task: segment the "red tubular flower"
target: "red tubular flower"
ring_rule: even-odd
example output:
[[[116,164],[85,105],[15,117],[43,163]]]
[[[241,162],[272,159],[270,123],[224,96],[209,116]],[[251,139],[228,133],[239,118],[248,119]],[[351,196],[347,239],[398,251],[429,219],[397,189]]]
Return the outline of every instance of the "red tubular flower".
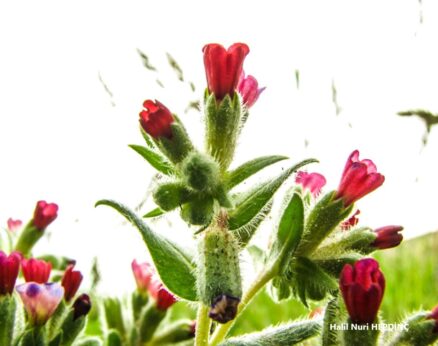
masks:
[[[243,63],[246,56],[249,52],[249,48],[246,44],[240,43],[235,43],[226,50],[222,45],[216,44],[208,44],[203,47],[204,64],[205,68],[208,88],[210,92],[214,94],[217,100],[222,100],[227,94],[231,96],[234,94],[240,77],[242,73]]]
[[[244,73],[242,72],[241,76],[238,83],[237,88],[238,91],[242,97],[244,105],[248,108],[252,107],[258,99],[260,95],[265,89],[265,87],[261,88],[258,87],[258,83],[255,77],[249,75],[245,77]]]
[[[427,317],[428,319],[432,319],[435,320],[435,326],[433,330],[434,333],[438,333],[438,307],[437,305]]]
[[[146,100],[143,104],[144,109],[140,113],[140,123],[145,132],[151,136],[156,139],[160,137],[172,138],[172,130],[170,125],[175,121],[171,113],[163,104],[158,101]]]
[[[92,306],[90,298],[87,294],[81,294],[75,301],[73,304],[73,320],[75,320],[80,317],[82,316],[86,316],[89,312]]]
[[[22,221],[17,219],[18,220],[15,220],[11,218],[10,217],[7,221],[7,227],[9,231],[13,232],[17,231],[21,228],[22,224]]]
[[[134,275],[138,290],[142,292],[147,292],[149,286],[153,276],[155,273],[155,271],[151,264],[147,262],[141,263],[140,264],[135,260],[133,260],[131,266],[132,266],[132,270]]]
[[[304,171],[299,171],[296,176],[295,181],[298,184],[302,185],[304,189],[308,189],[314,197],[318,196],[322,188],[326,183],[326,180],[324,176],[318,173],[308,173]]]
[[[399,233],[403,230],[403,226],[386,226],[377,229],[374,231],[377,235],[377,237],[371,245],[379,249],[383,249],[392,248],[397,246],[401,243],[403,239],[403,235]]]
[[[35,209],[34,214],[33,223],[36,228],[42,231],[52,222],[57,218],[58,205],[54,203],[48,203],[45,201],[38,201]]]
[[[2,251],[0,251],[0,296],[8,294],[12,294],[18,274],[20,265],[21,258],[21,254],[17,252],[13,252],[8,256]]]
[[[71,265],[68,265],[61,282],[61,284],[64,288],[64,297],[67,302],[69,302],[75,295],[80,285],[83,278],[83,277],[80,271],[73,271],[74,265],[69,264]]]
[[[359,160],[359,151],[355,149],[349,157],[344,169],[337,193],[336,198],[343,198],[345,207],[347,207],[364,196],[373,191],[383,184],[384,180],[384,176],[377,172],[376,166],[370,159]]]
[[[167,290],[159,280],[158,277],[154,277],[150,283],[148,288],[150,296],[156,301],[157,308],[160,310],[167,310],[171,306],[177,301],[175,297]]]
[[[346,307],[352,322],[361,324],[372,323],[376,317],[383,297],[385,285],[385,280],[383,275],[379,268],[378,262],[370,258],[358,260],[353,266],[348,264],[344,266],[340,276],[340,287]]]
[[[358,208],[353,215],[348,219],[345,221],[341,223],[341,229],[345,231],[357,225],[359,221],[358,215],[360,214],[360,210]]]
[[[26,282],[34,282],[42,284],[48,282],[50,275],[52,267],[51,263],[45,261],[32,258],[30,259],[23,259],[21,262],[22,271]]]

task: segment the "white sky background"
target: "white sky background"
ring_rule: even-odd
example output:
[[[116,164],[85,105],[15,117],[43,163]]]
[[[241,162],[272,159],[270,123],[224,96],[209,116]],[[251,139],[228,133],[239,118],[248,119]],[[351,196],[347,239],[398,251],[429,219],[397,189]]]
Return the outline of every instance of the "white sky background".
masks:
[[[140,237],[115,211],[105,207],[94,208],[94,203],[101,198],[112,198],[134,207],[145,196],[153,170],[126,145],[143,143],[138,130],[138,115],[144,98],[157,98],[182,117],[198,145],[202,146],[200,115],[193,112],[183,114],[188,102],[202,95],[205,83],[201,49],[205,43],[218,42],[227,46],[235,42],[246,42],[252,49],[245,62],[245,71],[255,76],[266,90],[253,108],[237,154],[237,162],[268,154],[286,154],[294,161],[316,156],[321,163],[308,168],[326,175],[329,189],[336,188],[347,157],[356,147],[364,158],[371,158],[386,177],[384,186],[358,203],[362,224],[375,228],[389,224],[405,225],[405,236],[412,237],[438,228],[436,212],[438,137],[434,128],[424,149],[421,141],[425,128],[419,119],[398,117],[395,112],[420,107],[437,113],[438,52],[436,46],[438,31],[438,3],[433,0],[392,1],[290,1],[262,2],[248,1],[74,2],[1,2],[0,7],[0,156],[2,164],[0,176],[0,223],[4,226],[9,216],[26,220],[32,215],[36,201],[42,199],[60,204],[59,217],[51,227],[51,241],[38,245],[38,253],[51,252],[78,258],[78,268],[87,271],[92,257],[99,256],[108,292],[134,286],[129,262],[134,258],[145,259],[144,246]],[[166,61],[166,52],[171,53],[183,69],[186,79],[195,83],[197,89],[194,95],[186,84],[180,83]],[[166,222],[154,226],[175,237],[189,239],[187,229],[170,229]],[[155,75],[143,67],[136,48],[144,51],[160,72]],[[331,92],[332,79],[336,85],[340,114],[336,115]],[[99,81],[99,73],[114,95],[112,101]],[[295,70],[300,70],[300,89],[295,86]],[[157,77],[166,87],[161,89],[155,81]]]

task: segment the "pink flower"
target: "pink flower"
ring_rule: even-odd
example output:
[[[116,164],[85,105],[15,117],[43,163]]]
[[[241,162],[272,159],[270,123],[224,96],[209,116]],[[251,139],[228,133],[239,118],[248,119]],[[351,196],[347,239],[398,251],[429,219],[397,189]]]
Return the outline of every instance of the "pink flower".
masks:
[[[177,300],[163,285],[158,278],[159,277],[154,277],[150,283],[148,289],[150,296],[156,301],[156,305],[159,310],[166,310],[176,302]]]
[[[261,88],[258,88],[258,83],[255,77],[249,75],[245,77],[244,73],[242,71],[237,87],[238,91],[242,97],[244,105],[248,108],[252,107],[258,99],[260,95],[265,89],[265,87]]]
[[[435,326],[433,330],[434,333],[438,333],[438,307],[437,305],[427,317],[428,319],[432,319],[435,320]]]
[[[158,101],[146,100],[143,104],[143,109],[140,113],[140,123],[145,132],[151,136],[156,139],[160,137],[172,138],[172,133],[171,124],[175,121],[170,111],[162,104]]]
[[[347,207],[364,196],[373,191],[383,184],[384,180],[384,176],[377,172],[376,166],[370,159],[359,160],[359,151],[355,149],[349,157],[345,166],[336,196],[336,198],[342,198],[344,202],[345,207]]]
[[[240,43],[235,43],[226,50],[221,44],[208,44],[203,47],[204,63],[206,74],[208,88],[210,92],[214,94],[217,100],[222,100],[227,94],[233,96],[242,72],[244,59],[249,52],[249,48],[246,44]]]
[[[131,266],[132,266],[132,270],[134,275],[138,290],[142,292],[147,292],[150,283],[152,279],[153,275],[155,275],[155,271],[151,264],[147,262],[141,263],[140,264],[135,260],[133,260]]]
[[[8,256],[2,251],[0,251],[0,296],[8,294],[12,294],[18,274],[20,265],[21,258],[21,254],[17,252],[13,252]]]
[[[46,283],[49,279],[52,267],[51,263],[45,261],[32,258],[30,259],[23,259],[21,262],[22,271],[26,282]]]
[[[50,283],[40,284],[31,282],[16,286],[16,289],[22,300],[30,321],[34,325],[44,325],[53,314],[58,306],[64,294],[64,289],[57,283]]]
[[[36,228],[42,231],[51,223],[56,219],[57,215],[58,208],[57,204],[53,203],[48,203],[45,201],[38,201],[34,213],[33,223]]]
[[[69,264],[64,274],[62,279],[61,284],[65,291],[65,292],[64,296],[66,301],[69,302],[75,295],[78,290],[83,278],[83,277],[80,271],[75,271],[73,270],[74,266],[74,264]]]
[[[383,275],[379,268],[378,262],[370,258],[366,258],[358,261],[353,266],[346,264],[343,269],[340,276],[340,287],[350,318],[353,322],[362,324],[374,322],[383,297],[385,286],[385,280]]]
[[[21,228],[22,224],[22,221],[17,219],[18,220],[15,220],[11,218],[10,217],[7,221],[7,227],[9,231],[13,232],[17,231]]]
[[[360,211],[358,208],[353,215],[348,219],[345,221],[341,223],[341,229],[344,230],[348,230],[353,227],[357,225],[359,221],[359,218],[357,217],[360,213]]]
[[[299,171],[294,181],[298,184],[302,185],[304,189],[308,189],[314,197],[318,196],[322,188],[326,183],[326,180],[324,176],[318,173],[308,173],[304,171]]]
[[[403,239],[403,235],[399,233],[403,230],[403,226],[386,226],[376,229],[374,232],[376,233],[377,237],[371,245],[379,249],[383,249],[392,248],[397,246],[401,243]]]

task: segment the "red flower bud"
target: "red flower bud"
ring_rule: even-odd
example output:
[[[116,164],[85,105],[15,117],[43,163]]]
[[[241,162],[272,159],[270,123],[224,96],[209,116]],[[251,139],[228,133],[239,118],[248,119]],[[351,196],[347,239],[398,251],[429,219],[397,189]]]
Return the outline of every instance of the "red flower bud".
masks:
[[[58,205],[54,203],[48,203],[45,201],[38,201],[34,213],[33,223],[36,228],[42,231],[52,222],[57,218]]]
[[[42,284],[47,283],[49,279],[52,267],[51,263],[45,261],[32,258],[30,259],[23,259],[21,262],[22,271],[26,282],[34,282]]]
[[[155,271],[151,264],[147,262],[141,263],[140,264],[135,260],[133,260],[131,266],[132,266],[132,270],[134,275],[138,290],[142,292],[147,292],[148,288],[153,276],[155,273]]]
[[[376,233],[377,237],[371,245],[379,249],[383,249],[392,248],[397,246],[401,243],[403,239],[403,235],[399,233],[403,230],[403,226],[386,226],[376,229],[374,232]]]
[[[75,301],[73,304],[73,320],[75,320],[80,317],[82,316],[86,316],[89,312],[92,306],[90,298],[87,294],[81,294]]]
[[[385,280],[383,275],[379,268],[378,262],[370,258],[358,260],[352,267],[350,264],[345,265],[341,273],[340,280],[340,287],[343,297],[346,306],[350,317],[353,322],[362,324],[371,323],[375,320],[383,297],[385,285]]]
[[[244,105],[248,108],[252,107],[258,99],[260,95],[265,89],[265,87],[261,88],[258,88],[258,83],[255,77],[249,75],[245,77],[243,71],[242,73],[237,86],[238,91],[242,97]]]
[[[83,277],[80,271],[73,271],[74,265],[69,264],[71,265],[68,265],[61,282],[61,284],[64,288],[64,297],[67,302],[69,302],[75,295],[82,281]]]
[[[158,277],[154,277],[150,283],[148,288],[150,296],[156,301],[156,305],[159,310],[167,310],[171,306],[177,301],[175,297],[167,290],[159,280]]]
[[[360,211],[358,208],[353,215],[348,219],[345,221],[341,223],[341,229],[345,231],[357,225],[359,221],[359,218],[357,217],[360,213]]]
[[[299,171],[296,176],[295,181],[297,184],[301,184],[302,185],[304,189],[308,189],[314,197],[318,196],[321,191],[322,187],[326,184],[326,180],[324,176],[318,173],[308,173],[304,171]]]
[[[144,109],[140,113],[140,123],[145,132],[151,136],[156,139],[160,137],[172,138],[172,130],[170,125],[175,121],[170,111],[162,104],[158,101],[146,100],[143,104]]]
[[[227,94],[233,96],[242,72],[244,59],[249,52],[249,48],[246,44],[240,43],[235,43],[226,50],[222,45],[216,44],[208,44],[203,47],[204,62],[208,88],[210,92],[214,94],[217,100],[222,100]]]
[[[7,227],[9,231],[14,232],[20,229],[22,225],[22,221],[20,220],[15,220],[11,218],[10,217],[7,221]]]
[[[373,191],[383,184],[384,180],[384,176],[377,172],[376,166],[370,159],[359,160],[359,151],[355,149],[349,157],[345,166],[336,196],[336,198],[343,198],[345,207],[347,207],[364,196]]]
[[[17,252],[13,252],[8,256],[2,251],[0,251],[0,296],[8,294],[12,294],[18,274],[21,258],[21,254]]]
[[[435,326],[433,330],[434,333],[438,333],[438,307],[437,305],[427,317],[428,319],[432,319],[435,320]]]

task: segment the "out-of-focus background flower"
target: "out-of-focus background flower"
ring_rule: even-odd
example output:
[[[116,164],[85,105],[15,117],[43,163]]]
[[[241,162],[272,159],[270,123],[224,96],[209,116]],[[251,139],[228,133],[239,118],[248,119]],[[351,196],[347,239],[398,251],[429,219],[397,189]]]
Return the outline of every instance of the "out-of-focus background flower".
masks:
[[[295,161],[315,156],[321,163],[308,168],[326,175],[328,189],[336,188],[347,157],[355,149],[359,149],[363,158],[371,158],[386,177],[385,185],[356,205],[361,210],[360,223],[375,228],[389,224],[403,224],[405,238],[412,238],[438,229],[436,209],[438,136],[433,126],[425,142],[425,124],[417,117],[399,117],[396,112],[419,108],[438,113],[438,53],[436,46],[438,31],[438,5],[434,0],[372,1],[281,1],[276,2],[226,1],[95,2],[28,1],[0,4],[0,156],[2,164],[0,178],[0,222],[3,227],[9,217],[26,220],[31,217],[36,200],[44,199],[60,206],[58,219],[50,228],[50,241],[39,244],[37,250],[67,255],[78,260],[78,267],[86,271],[94,257],[98,257],[104,281],[103,289],[108,292],[119,292],[134,287],[130,265],[132,258],[145,258],[145,248],[139,235],[113,210],[93,206],[101,198],[112,198],[134,207],[147,198],[153,171],[127,145],[143,141],[138,130],[138,115],[144,98],[158,99],[182,118],[198,145],[202,146],[201,113],[187,106],[201,98],[206,85],[201,50],[204,43],[217,42],[227,46],[235,42],[245,42],[252,48],[245,63],[245,71],[255,76],[266,89],[252,109],[237,152],[237,162],[266,154],[285,154]],[[190,238],[184,225],[161,222],[153,226],[183,242]],[[436,292],[436,269],[428,268],[432,284]],[[174,58],[183,74],[171,66]]]

